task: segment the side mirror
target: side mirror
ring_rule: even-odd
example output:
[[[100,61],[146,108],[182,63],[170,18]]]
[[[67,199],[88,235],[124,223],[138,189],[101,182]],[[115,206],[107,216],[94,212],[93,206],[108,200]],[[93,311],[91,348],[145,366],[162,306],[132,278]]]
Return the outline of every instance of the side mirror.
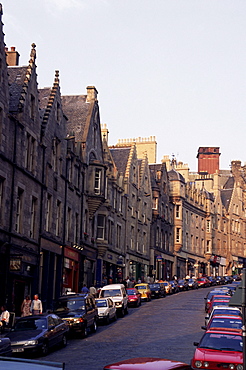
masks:
[[[194,347],[195,346],[198,346],[199,344],[199,342],[193,342]]]
[[[207,327],[205,326],[201,326],[201,329],[206,330],[207,330]]]

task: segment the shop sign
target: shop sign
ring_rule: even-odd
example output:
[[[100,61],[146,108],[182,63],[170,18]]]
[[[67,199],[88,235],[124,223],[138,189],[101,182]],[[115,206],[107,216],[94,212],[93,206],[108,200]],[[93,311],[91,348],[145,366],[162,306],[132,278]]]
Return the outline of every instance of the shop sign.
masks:
[[[10,271],[20,271],[21,269],[21,264],[22,260],[21,257],[10,257]]]
[[[161,262],[162,260],[162,256],[156,256],[156,260],[157,262]]]

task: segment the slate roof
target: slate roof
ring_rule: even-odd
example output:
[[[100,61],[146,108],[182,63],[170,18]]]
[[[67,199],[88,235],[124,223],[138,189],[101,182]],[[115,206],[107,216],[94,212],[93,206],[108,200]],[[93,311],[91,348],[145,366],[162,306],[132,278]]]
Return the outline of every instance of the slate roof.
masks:
[[[9,108],[10,112],[17,112],[18,110],[18,106],[22,90],[23,90],[24,81],[26,76],[28,67],[24,66],[25,67],[8,67],[9,82],[10,86],[9,85],[10,99],[10,103]]]
[[[109,148],[110,150],[110,152],[116,165],[117,169],[120,173],[125,174],[126,169],[129,157],[130,151],[131,151],[131,147],[120,147],[118,148]]]
[[[230,177],[229,177],[224,186],[222,190],[221,188],[221,197],[222,203],[226,209],[228,212],[228,210],[230,203],[234,187],[235,181],[234,177],[232,176]]]
[[[221,197],[222,203],[228,212],[229,204],[230,206],[230,202],[232,195],[233,189],[221,189]]]
[[[83,136],[86,125],[86,122],[90,108],[91,103],[86,102],[86,95],[73,95],[69,96],[62,96],[62,108],[64,113],[68,119],[67,128],[69,133],[73,132],[75,136],[75,141],[83,141]]]
[[[173,169],[172,170],[168,172],[168,176],[170,181],[180,181],[184,183],[185,183],[185,179],[184,178],[180,173]]]

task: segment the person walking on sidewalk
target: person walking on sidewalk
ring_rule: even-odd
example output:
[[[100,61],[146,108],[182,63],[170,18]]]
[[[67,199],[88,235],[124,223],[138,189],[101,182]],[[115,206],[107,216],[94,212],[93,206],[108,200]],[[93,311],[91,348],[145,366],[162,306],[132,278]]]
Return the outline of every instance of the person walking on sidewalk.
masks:
[[[41,300],[39,300],[38,294],[35,294],[34,297],[33,301],[32,301],[30,310],[32,314],[33,315],[37,315],[42,314],[42,304]]]

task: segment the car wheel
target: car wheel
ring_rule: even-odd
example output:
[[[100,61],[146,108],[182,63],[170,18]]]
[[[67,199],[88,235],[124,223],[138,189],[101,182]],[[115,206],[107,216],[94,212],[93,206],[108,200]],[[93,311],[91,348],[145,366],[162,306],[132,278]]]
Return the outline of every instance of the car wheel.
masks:
[[[117,321],[118,317],[116,312],[114,316],[114,321]]]
[[[106,320],[106,324],[107,326],[110,322],[110,320],[109,315],[108,314],[106,318],[105,322]]]
[[[127,305],[124,311],[125,315],[129,314],[128,313],[128,308]]]
[[[139,302],[139,306],[141,306],[141,302],[142,303],[140,298]]]
[[[63,348],[67,346],[67,336],[65,335],[63,335],[61,343],[61,347]]]
[[[88,333],[87,327],[85,326],[82,331],[81,336],[83,338],[87,337]]]
[[[96,332],[97,328],[97,324],[96,320],[94,320],[93,325],[91,327],[91,332]]]
[[[41,352],[42,356],[46,356],[48,354],[49,350],[48,343],[47,342],[43,342],[42,346],[41,347]]]

